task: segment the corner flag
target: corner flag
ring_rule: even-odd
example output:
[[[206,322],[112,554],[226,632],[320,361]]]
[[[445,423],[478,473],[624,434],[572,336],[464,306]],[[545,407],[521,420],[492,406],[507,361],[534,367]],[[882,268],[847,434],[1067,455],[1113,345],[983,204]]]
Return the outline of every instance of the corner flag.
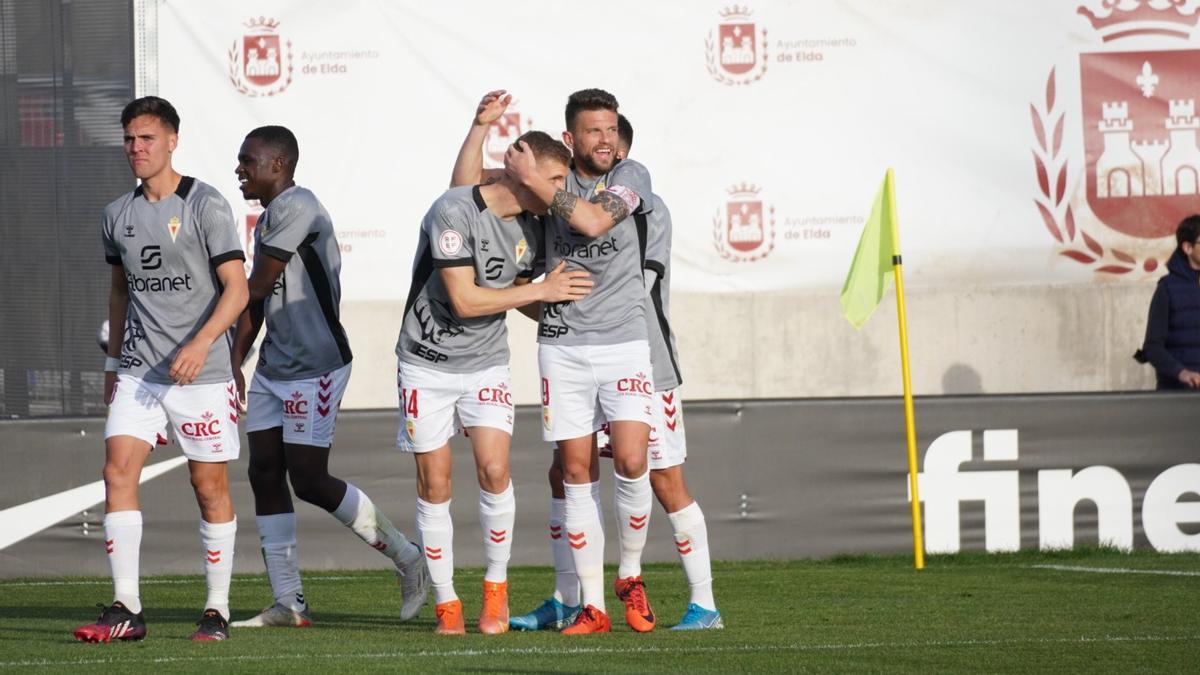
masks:
[[[898,232],[896,218],[893,172],[888,169],[876,197],[862,234],[840,296],[844,317],[857,328],[861,329],[881,301],[894,275],[893,270],[895,259],[899,254]]]

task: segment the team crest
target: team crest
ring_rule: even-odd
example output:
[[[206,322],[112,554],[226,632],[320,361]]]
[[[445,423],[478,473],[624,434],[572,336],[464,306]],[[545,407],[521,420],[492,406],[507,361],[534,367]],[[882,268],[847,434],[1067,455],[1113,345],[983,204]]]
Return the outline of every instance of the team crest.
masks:
[[[709,74],[718,81],[727,85],[745,85],[758,81],[766,72],[768,60],[767,32],[765,28],[759,29],[751,19],[752,11],[747,7],[735,5],[731,8],[725,8],[720,13],[722,20],[714,31],[710,31],[706,40],[706,63]]]
[[[724,258],[738,262],[752,262],[766,257],[775,247],[775,231],[774,208],[764,203],[760,196],[761,189],[751,184],[742,183],[731,187],[727,191],[730,197],[723,207],[718,209],[713,222],[713,243],[718,253]]]
[[[173,242],[175,242],[182,223],[179,218],[174,216],[168,221],[167,228]]]
[[[1200,122],[1195,110],[1200,93],[1194,74],[1200,70],[1200,50],[1188,41],[1200,14],[1180,3],[1149,0],[1093,0],[1077,8],[1077,13],[1089,22],[1099,43],[1078,54],[1079,97],[1061,95],[1055,67],[1049,73],[1044,101],[1031,104],[1036,143],[1033,149],[1038,189],[1035,204],[1047,229],[1058,244],[1058,254],[1106,274],[1124,274],[1137,270],[1153,273],[1174,248],[1173,232],[1181,219],[1200,210],[1200,148],[1196,145]],[[1064,130],[1080,129],[1084,157],[1073,156],[1063,145]]]
[[[532,122],[530,118],[522,116],[520,112],[515,111],[510,103],[509,108],[496,120],[492,122],[489,127],[484,147],[484,153],[491,166],[488,168],[498,168],[503,166],[505,152],[523,133],[531,128]]]
[[[248,19],[244,24],[248,32],[234,42],[229,51],[230,66],[229,75],[231,83],[239,92],[252,97],[274,96],[283,92],[292,83],[294,70],[291,40],[285,40],[278,32],[279,22],[273,18],[260,17]]]
[[[514,250],[515,256],[515,260],[519,262],[528,250],[528,246],[527,241],[522,237],[516,244]]]

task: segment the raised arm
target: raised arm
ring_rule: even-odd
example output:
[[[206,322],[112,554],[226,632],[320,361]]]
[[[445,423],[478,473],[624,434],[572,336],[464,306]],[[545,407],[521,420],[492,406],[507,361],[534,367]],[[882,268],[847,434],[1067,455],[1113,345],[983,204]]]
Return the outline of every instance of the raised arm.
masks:
[[[461,146],[453,168],[450,187],[479,184],[503,174],[501,170],[483,170],[483,150],[490,125],[504,113],[513,98],[504,90],[494,90],[485,94],[478,105],[468,133]]]

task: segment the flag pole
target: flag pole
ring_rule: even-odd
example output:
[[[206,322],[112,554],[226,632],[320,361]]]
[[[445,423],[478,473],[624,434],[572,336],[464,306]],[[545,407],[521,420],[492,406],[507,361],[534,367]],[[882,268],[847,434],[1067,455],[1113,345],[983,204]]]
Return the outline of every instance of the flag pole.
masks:
[[[886,173],[885,202],[888,206],[894,255],[892,260],[896,291],[903,387],[904,412],[906,429],[907,453],[911,499],[911,511],[914,547],[914,568],[920,570],[924,568],[923,542],[921,512],[917,475],[917,458],[915,424],[910,368],[904,291],[894,187],[893,171],[889,168]]]

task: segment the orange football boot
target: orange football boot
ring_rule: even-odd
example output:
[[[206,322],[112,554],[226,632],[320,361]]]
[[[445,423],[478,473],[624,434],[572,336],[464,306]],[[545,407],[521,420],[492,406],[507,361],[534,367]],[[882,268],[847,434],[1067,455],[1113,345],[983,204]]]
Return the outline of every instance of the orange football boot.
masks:
[[[561,631],[561,633],[573,635],[597,633],[607,633],[611,631],[611,623],[607,614],[592,605],[586,605],[580,612],[574,623]]]
[[[483,583],[483,603],[478,624],[480,633],[488,635],[506,633],[509,628],[509,612],[507,590],[507,582],[490,582],[485,579]]]
[[[454,600],[437,604],[435,610],[437,621],[436,634],[445,635],[463,635],[466,631],[463,617],[461,600]]]
[[[655,615],[646,597],[644,583],[640,575],[624,578],[616,578],[614,585],[614,590],[617,597],[625,604],[625,616],[627,623],[634,631],[643,633],[652,631],[656,624]]]

